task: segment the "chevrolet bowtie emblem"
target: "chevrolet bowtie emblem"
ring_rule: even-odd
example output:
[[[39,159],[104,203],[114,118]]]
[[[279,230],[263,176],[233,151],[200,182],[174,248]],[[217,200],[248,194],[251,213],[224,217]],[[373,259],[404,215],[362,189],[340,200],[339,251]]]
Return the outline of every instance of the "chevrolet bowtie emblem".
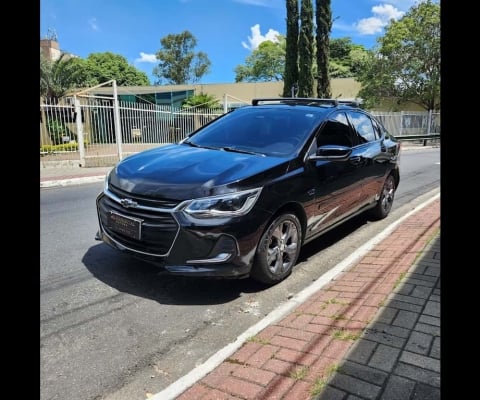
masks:
[[[121,205],[126,208],[134,208],[138,206],[138,203],[132,199],[124,198],[120,200]]]

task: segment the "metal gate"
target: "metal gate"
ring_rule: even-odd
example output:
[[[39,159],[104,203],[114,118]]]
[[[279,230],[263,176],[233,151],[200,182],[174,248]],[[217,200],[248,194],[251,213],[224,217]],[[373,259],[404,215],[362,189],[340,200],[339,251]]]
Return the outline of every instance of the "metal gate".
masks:
[[[127,156],[143,150],[179,141],[189,133],[224,113],[223,109],[192,112],[180,109],[148,103],[119,102],[116,92],[115,82],[113,80],[113,97],[91,94],[95,87],[77,93],[60,104],[41,104],[41,141],[40,145],[41,161],[56,160],[72,160],[82,166],[110,166]]]

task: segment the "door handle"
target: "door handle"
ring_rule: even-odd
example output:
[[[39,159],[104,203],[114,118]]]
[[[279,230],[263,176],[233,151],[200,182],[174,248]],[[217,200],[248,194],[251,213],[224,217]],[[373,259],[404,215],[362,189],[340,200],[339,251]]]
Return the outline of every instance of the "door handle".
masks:
[[[363,158],[360,156],[354,156],[349,159],[349,160],[351,164],[356,165],[357,165],[361,163]]]

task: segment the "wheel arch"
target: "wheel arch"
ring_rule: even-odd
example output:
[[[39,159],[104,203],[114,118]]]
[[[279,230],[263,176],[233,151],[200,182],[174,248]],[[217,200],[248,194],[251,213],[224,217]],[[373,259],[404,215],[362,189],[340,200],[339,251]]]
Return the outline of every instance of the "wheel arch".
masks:
[[[395,183],[395,189],[398,188],[399,182],[400,184],[400,175],[399,168],[395,168],[391,170],[390,175],[392,175],[394,179]]]
[[[305,238],[307,218],[304,209],[301,204],[294,202],[290,202],[285,204],[284,204],[275,211],[265,225],[265,230],[272,222],[272,221],[282,214],[291,213],[295,215],[299,219],[301,227],[301,235],[302,233],[301,242],[302,246]]]

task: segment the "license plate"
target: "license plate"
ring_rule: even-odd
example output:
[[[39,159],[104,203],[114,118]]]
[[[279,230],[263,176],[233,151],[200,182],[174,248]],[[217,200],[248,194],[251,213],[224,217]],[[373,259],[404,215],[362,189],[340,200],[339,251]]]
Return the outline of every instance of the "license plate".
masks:
[[[107,221],[108,227],[112,230],[118,233],[129,237],[137,240],[141,240],[141,228],[142,220],[137,218],[128,217],[117,213],[111,210],[108,214]]]

